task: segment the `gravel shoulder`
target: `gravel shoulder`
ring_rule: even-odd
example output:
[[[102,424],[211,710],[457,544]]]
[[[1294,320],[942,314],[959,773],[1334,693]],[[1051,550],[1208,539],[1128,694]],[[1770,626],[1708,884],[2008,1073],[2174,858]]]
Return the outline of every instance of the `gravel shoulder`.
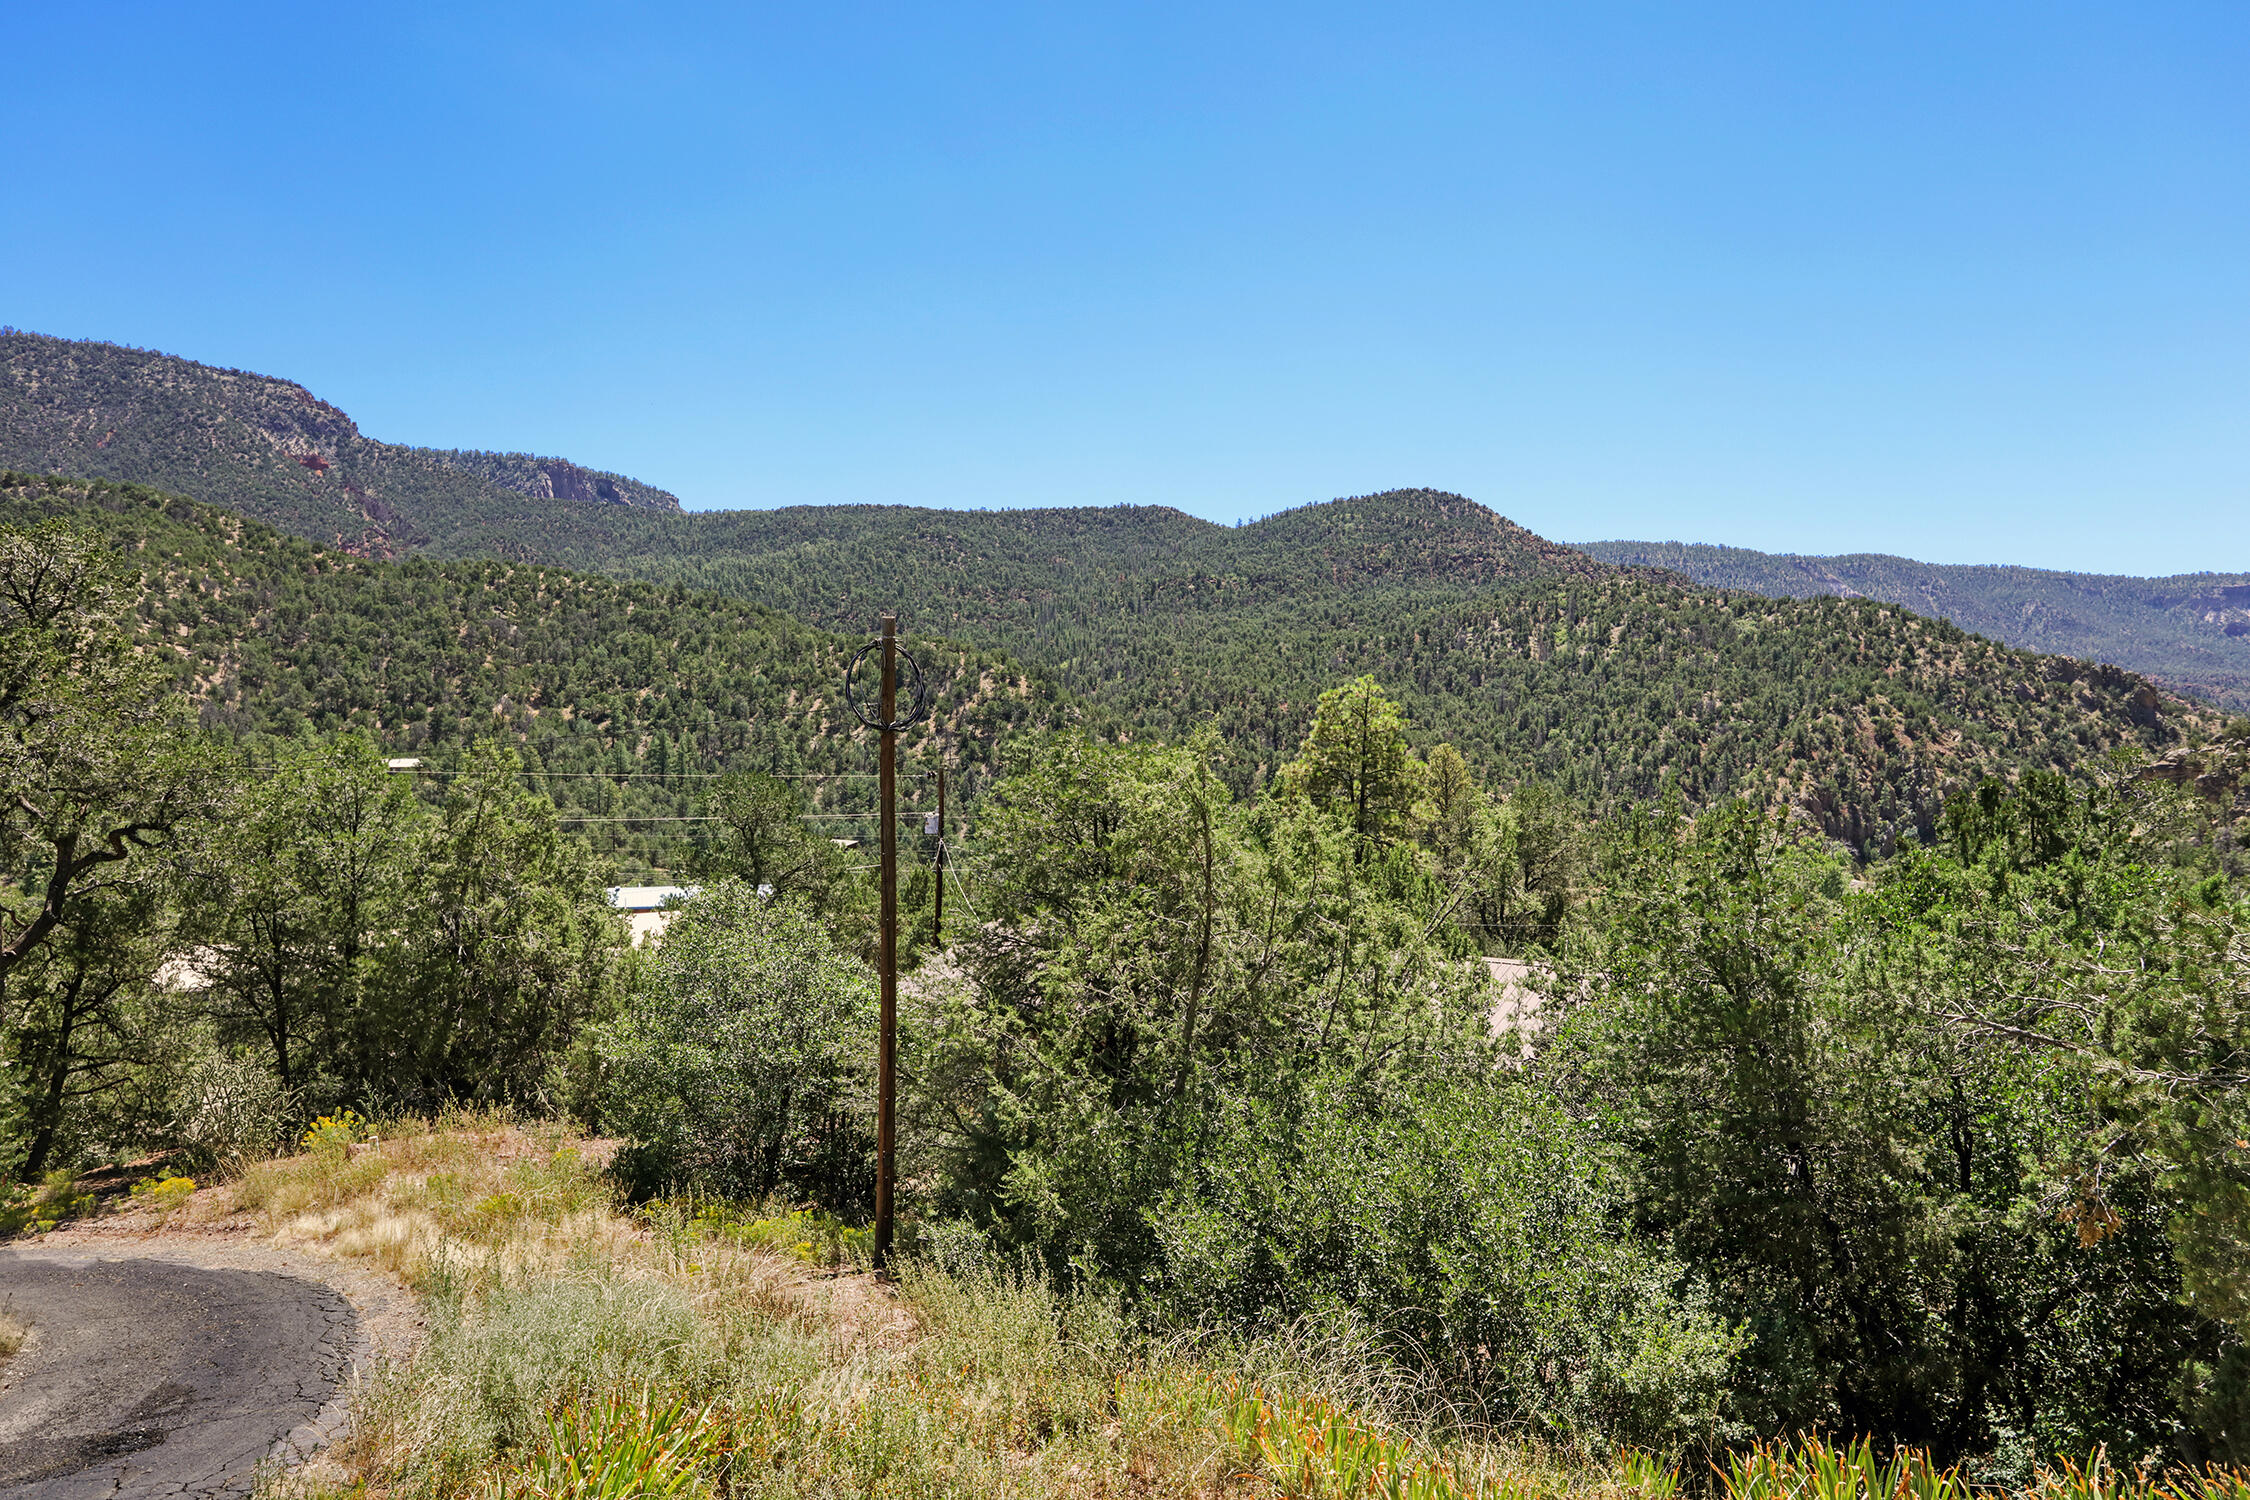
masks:
[[[76,1223],[39,1238],[0,1243],[0,1305],[33,1331],[23,1351],[0,1368],[0,1496],[8,1500],[79,1500],[84,1497],[247,1495],[261,1463],[302,1464],[347,1432],[352,1391],[379,1361],[410,1355],[424,1328],[412,1296],[379,1274],[312,1254],[274,1247],[247,1218],[163,1229],[137,1213]]]

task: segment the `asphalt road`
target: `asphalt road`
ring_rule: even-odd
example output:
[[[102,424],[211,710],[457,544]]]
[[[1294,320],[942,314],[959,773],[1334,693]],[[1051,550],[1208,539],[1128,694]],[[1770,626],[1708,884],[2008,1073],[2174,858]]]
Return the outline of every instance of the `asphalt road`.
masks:
[[[331,1404],[350,1364],[357,1320],[349,1301],[326,1285],[271,1271],[205,1269],[158,1259],[112,1259],[0,1247],[0,1307],[33,1330],[33,1342],[0,1369],[0,1500],[139,1500],[143,1497],[248,1495],[260,1460],[300,1458],[341,1431],[340,1404]]]

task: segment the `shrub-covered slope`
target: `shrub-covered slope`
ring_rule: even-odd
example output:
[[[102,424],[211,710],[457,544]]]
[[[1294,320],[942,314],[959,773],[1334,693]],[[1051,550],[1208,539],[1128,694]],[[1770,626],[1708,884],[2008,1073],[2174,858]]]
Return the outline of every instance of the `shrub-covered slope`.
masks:
[[[320,548],[222,510],[140,487],[0,473],[0,524],[64,517],[108,534],[138,559],[149,588],[139,611],[149,649],[172,653],[208,724],[248,735],[361,727],[392,752],[443,764],[477,736],[511,737],[568,814],[676,816],[698,811],[696,774],[736,766],[800,774],[869,770],[873,760],[839,693],[845,664],[859,644],[753,604],[535,565],[488,560],[383,562]],[[946,642],[915,643],[933,688],[931,720],[904,738],[910,757],[932,757],[941,738],[961,769],[960,794],[973,795],[1008,729],[1054,717],[1054,690],[994,654]],[[602,849],[645,863],[670,843],[676,826],[589,825]],[[824,811],[859,811],[870,804],[860,781],[806,781],[808,794]]]
[[[966,637],[1031,660],[1035,677],[966,647],[941,645],[942,721],[965,762],[985,764],[1007,724],[1051,720],[1067,694],[1128,733],[1178,735],[1215,721],[1242,754],[1230,774],[1245,789],[1296,748],[1319,691],[1366,671],[1400,692],[1424,741],[1451,740],[1503,781],[1539,775],[1598,805],[1642,799],[1674,787],[1693,804],[1739,793],[1795,806],[1832,836],[1875,845],[1928,818],[1946,790],[2029,765],[2065,767],[2125,745],[2160,753],[2216,726],[2214,717],[2128,673],[2005,648],[1888,604],[1832,598],[1774,600],[1697,588],[1665,573],[1621,571],[1563,552],[1459,498],[1416,492],[1316,508],[1236,530],[1107,510],[981,516],[903,511],[876,513],[883,526],[923,526],[919,547],[892,546],[897,531],[775,549],[732,575],[682,567],[696,581],[809,614],[846,548],[877,571],[875,587],[823,616],[842,625],[892,591],[919,602],[905,623],[916,636]],[[212,509],[147,491],[14,477],[1,517],[78,510],[164,558],[151,628],[191,656],[211,719],[256,729],[361,723],[401,750],[452,744],[491,725],[507,726],[556,769],[705,767],[746,755],[771,768],[839,769],[852,752],[835,686],[855,640],[676,582],[617,582],[536,562],[414,559],[392,564],[321,551]],[[1107,569],[1131,548],[1140,570]]]
[[[1872,598],[1899,604],[2015,646],[2119,664],[2239,712],[2250,712],[2250,573],[2204,573],[2148,578],[1990,565],[1935,565],[1883,554],[1804,556],[1700,544],[1609,541],[1583,544],[1582,552],[1613,564],[1670,568],[1706,585],[1779,597],[1835,596]]]
[[[989,513],[858,507],[664,517],[585,511],[563,553],[576,564],[758,599],[813,620],[848,628],[897,599],[914,625],[1007,649],[1138,730],[1176,736],[1209,719],[1267,769],[1294,750],[1320,690],[1367,671],[1402,693],[1425,739],[1450,739],[1500,777],[1545,776],[1598,803],[1646,798],[1674,785],[1693,803],[1738,793],[1788,801],[1840,839],[1880,842],[1929,816],[1946,790],[2026,765],[2063,766],[2128,744],[2159,751],[2216,720],[2128,672],[2012,650],[1894,605],[1832,597],[1774,600],[1697,586],[1675,573],[1609,566],[1538,537],[1460,495],[1404,490],[1308,507],[1232,529],[1161,510],[1073,510]],[[650,546],[650,537],[693,527],[696,546]]]
[[[2014,650],[1891,604],[1831,598],[1793,600],[1679,587],[1660,574],[1623,575],[1589,586],[1528,585],[1473,603],[1446,606],[1360,640],[1336,639],[1332,658],[1395,684],[1424,721],[1506,776],[1543,775],[1600,804],[1649,798],[1675,786],[1692,806],[1735,794],[1795,808],[1828,834],[1857,846],[1883,846],[1907,827],[1925,827],[1945,796],[1992,774],[2010,778],[2030,767],[2064,769],[2124,746],[2156,753],[2218,729],[2219,717],[2120,669]]]

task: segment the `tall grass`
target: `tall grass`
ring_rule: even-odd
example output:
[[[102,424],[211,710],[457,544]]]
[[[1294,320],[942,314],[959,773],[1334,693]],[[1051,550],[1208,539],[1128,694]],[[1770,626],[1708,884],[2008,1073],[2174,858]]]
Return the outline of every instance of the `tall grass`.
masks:
[[[889,1287],[853,1270],[854,1243],[811,1215],[675,1202],[626,1216],[580,1142],[493,1116],[458,1116],[434,1125],[385,1122],[371,1140],[320,1138],[309,1153],[252,1168],[235,1183],[236,1207],[256,1212],[280,1238],[310,1240],[390,1268],[422,1290],[431,1320],[425,1347],[363,1388],[344,1455],[370,1496],[567,1500],[637,1496],[757,1500],[805,1497],[1287,1497],[1302,1500],[1676,1500],[1680,1472],[1652,1455],[1567,1453],[1488,1429],[1476,1413],[1452,1410],[1349,1321],[1307,1322],[1255,1340],[1136,1337],[1113,1298],[1059,1288],[1035,1266],[974,1257],[905,1266]],[[1813,1440],[1733,1453],[1691,1487],[1735,1500],[1971,1500],[1973,1484],[1922,1454]],[[2041,1471],[2021,1500],[2250,1500],[2250,1483],[2228,1471],[2157,1475],[2115,1470],[2098,1457]]]
[[[1906,1448],[1880,1454],[1869,1439],[1835,1443],[1813,1436],[1795,1444],[1762,1444],[1728,1455],[1721,1473],[1728,1500],[1987,1500],[2006,1491],[1973,1483],[1959,1466],[1940,1466],[1924,1451]],[[2026,1500],[2250,1500],[2250,1474],[2213,1467],[2196,1470],[2155,1471],[2115,1468],[2098,1452],[2082,1462],[2066,1459],[2039,1470],[2031,1485],[2021,1492]]]

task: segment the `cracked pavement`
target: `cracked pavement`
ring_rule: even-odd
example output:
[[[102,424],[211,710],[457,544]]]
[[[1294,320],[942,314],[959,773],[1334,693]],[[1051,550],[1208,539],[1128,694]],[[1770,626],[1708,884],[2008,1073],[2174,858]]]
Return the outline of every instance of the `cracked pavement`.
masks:
[[[261,1462],[297,1463],[347,1430],[346,1376],[364,1358],[366,1340],[351,1302],[329,1284],[273,1270],[208,1268],[157,1258],[114,1259],[35,1248],[0,1247],[0,1307],[33,1330],[33,1340],[0,1370],[0,1500],[138,1500],[142,1497],[248,1495]]]

